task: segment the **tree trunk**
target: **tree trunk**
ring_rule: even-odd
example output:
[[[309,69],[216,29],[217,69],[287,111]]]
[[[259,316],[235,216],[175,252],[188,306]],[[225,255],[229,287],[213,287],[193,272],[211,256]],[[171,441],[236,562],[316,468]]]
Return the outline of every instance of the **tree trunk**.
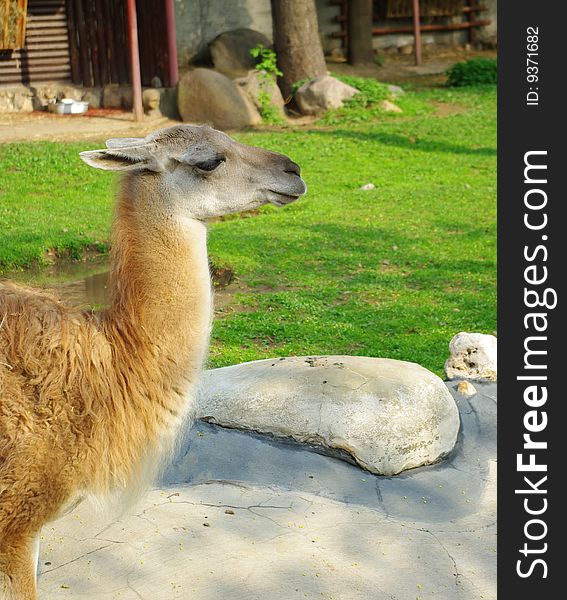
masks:
[[[273,25],[274,47],[277,54],[278,67],[284,73],[278,82],[285,99],[291,94],[293,84],[304,79],[309,79],[326,74],[326,66],[319,33],[317,14],[314,0],[271,0]]]
[[[373,0],[349,0],[348,29],[348,40],[349,62],[354,65],[371,64],[374,59],[373,45],[372,41],[373,17]]]

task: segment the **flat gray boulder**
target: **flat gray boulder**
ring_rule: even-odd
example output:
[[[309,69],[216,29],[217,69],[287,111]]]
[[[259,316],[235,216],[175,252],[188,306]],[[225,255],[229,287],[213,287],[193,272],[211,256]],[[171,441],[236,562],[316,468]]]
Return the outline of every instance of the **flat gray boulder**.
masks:
[[[256,59],[250,54],[250,50],[261,44],[266,48],[271,47],[271,41],[264,35],[254,30],[244,28],[234,30],[225,32],[221,34],[211,42],[210,47],[211,59],[216,70],[231,77],[245,76],[250,69],[253,69],[256,63]]]
[[[225,130],[238,129],[260,123],[261,119],[257,109],[246,95],[233,81],[224,75],[208,69],[199,68],[186,73],[178,83],[178,110],[183,121],[194,123],[207,123],[218,129]]]
[[[460,424],[458,411],[453,398],[440,378],[418,364],[388,359],[346,356],[318,356],[268,359],[207,371],[203,377],[198,405],[198,418],[227,427],[256,431],[345,451],[361,466],[371,472],[383,475],[393,475],[412,468],[434,463],[449,453],[454,447]]]
[[[493,381],[497,381],[497,339],[494,335],[460,332],[451,339],[449,346],[450,355],[445,364],[445,371],[448,379],[459,379]]]
[[[357,89],[344,83],[333,77],[327,75],[318,77],[307,82],[298,89],[295,95],[295,99],[299,108],[301,113],[305,115],[312,115],[319,114],[331,109],[339,108],[343,105],[344,101],[351,98],[358,93]]]

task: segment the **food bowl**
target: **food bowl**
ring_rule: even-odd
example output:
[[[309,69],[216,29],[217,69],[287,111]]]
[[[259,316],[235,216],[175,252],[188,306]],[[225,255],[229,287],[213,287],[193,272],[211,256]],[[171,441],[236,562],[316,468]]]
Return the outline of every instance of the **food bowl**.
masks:
[[[48,111],[57,114],[84,114],[88,110],[89,104],[88,102],[78,101],[70,99],[63,99],[50,103],[48,106]]]

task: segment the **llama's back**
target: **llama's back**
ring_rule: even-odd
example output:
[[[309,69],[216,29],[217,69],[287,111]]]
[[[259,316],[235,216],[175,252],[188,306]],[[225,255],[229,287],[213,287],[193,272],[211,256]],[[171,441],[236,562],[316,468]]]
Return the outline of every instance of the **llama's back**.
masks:
[[[80,313],[75,313],[66,308],[54,297],[28,288],[7,283],[1,283],[0,288],[0,411],[4,422],[12,414],[19,414],[24,423],[32,416],[43,416],[48,420],[50,407],[61,393],[64,386],[70,383],[74,330],[80,322]]]
[[[0,462],[3,454],[2,447],[18,438],[21,442],[26,438],[45,439],[57,446],[63,445],[69,450],[78,445],[78,438],[86,435],[101,408],[93,407],[97,400],[110,394],[108,389],[102,389],[99,382],[110,382],[113,359],[110,345],[92,316],[67,307],[53,296],[31,289],[6,283],[0,285]]]
[[[26,288],[3,282],[0,287],[0,440],[5,440],[14,434],[9,429],[17,423],[20,432],[28,431],[33,432],[35,425],[35,412],[44,409],[39,401],[42,383],[53,371],[53,354],[61,344],[62,333],[61,324],[61,309],[55,299]]]
[[[27,474],[13,472],[14,460],[31,465],[38,471],[36,478],[60,482],[65,494],[73,495],[77,490],[104,494],[111,488],[123,488],[133,477],[137,478],[141,460],[166,446],[163,435],[176,429],[173,422],[179,420],[185,397],[163,380],[165,368],[155,347],[139,342],[134,332],[129,339],[119,322],[68,308],[54,297],[28,288],[0,283],[0,513],[2,513],[2,494],[18,479],[26,480]],[[9,481],[1,481],[9,470]]]
[[[0,286],[0,521],[4,528],[25,526],[33,527],[33,514],[42,519],[45,515],[55,516],[57,507],[73,493],[73,469],[68,459],[68,447],[77,441],[76,422],[65,408],[65,383],[69,376],[69,361],[64,359],[68,337],[72,328],[73,316],[52,296],[3,282]],[[48,487],[44,484],[49,478],[56,484]]]

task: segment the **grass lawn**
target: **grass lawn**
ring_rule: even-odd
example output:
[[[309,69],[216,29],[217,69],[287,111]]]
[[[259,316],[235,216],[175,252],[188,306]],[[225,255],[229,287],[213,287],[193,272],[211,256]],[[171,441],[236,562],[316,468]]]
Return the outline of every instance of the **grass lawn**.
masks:
[[[210,251],[215,265],[231,265],[238,279],[232,302],[215,322],[210,357],[212,367],[261,358],[294,354],[347,354],[389,357],[417,362],[441,375],[450,337],[461,330],[494,333],[496,323],[496,88],[438,89],[410,92],[399,103],[405,113],[391,116],[373,114],[370,120],[334,118],[334,125],[297,130],[279,129],[237,134],[239,141],[287,153],[300,164],[310,192],[304,199],[282,210],[267,206],[251,219],[235,218],[211,224]],[[78,158],[78,151],[98,147],[89,143],[38,143],[2,145],[0,159],[0,272],[38,262],[50,248],[80,256],[85,246],[106,250],[115,176],[88,168]],[[371,181],[377,188],[366,192],[358,189]]]

